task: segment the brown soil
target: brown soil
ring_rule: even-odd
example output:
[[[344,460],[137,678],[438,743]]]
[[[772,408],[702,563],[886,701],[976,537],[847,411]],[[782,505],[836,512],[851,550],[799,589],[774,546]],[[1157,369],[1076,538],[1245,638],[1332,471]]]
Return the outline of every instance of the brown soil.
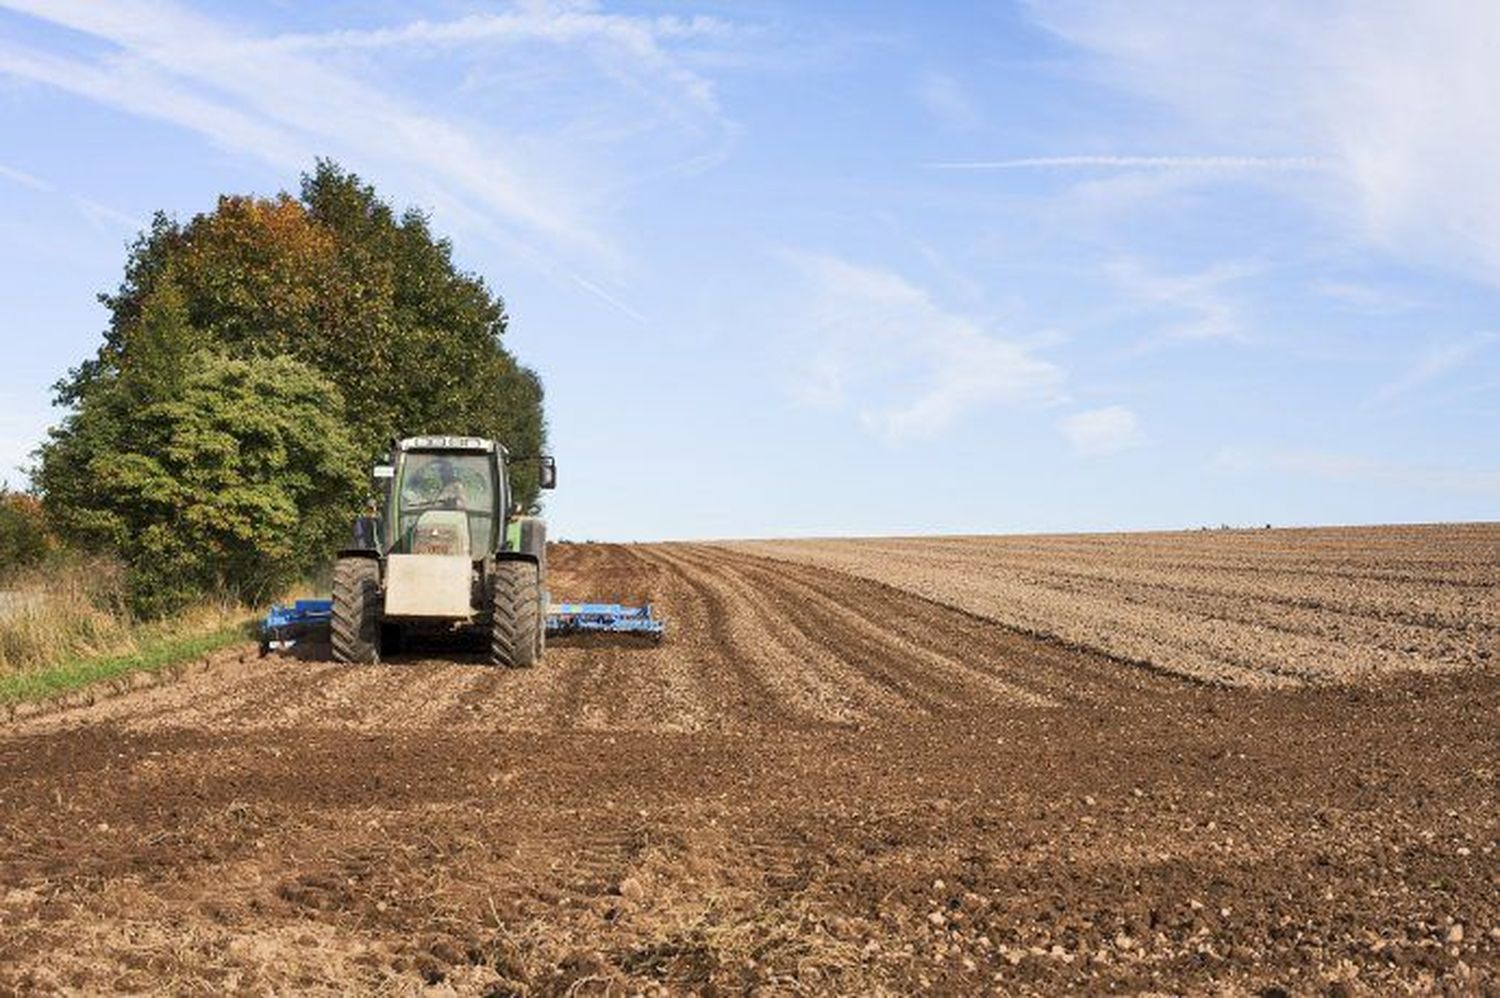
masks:
[[[863,578],[710,546],[559,546],[552,555],[554,598],[652,598],[671,628],[662,646],[596,639],[553,642],[544,665],[518,673],[424,653],[372,668],[230,653],[166,682],[0,724],[0,991],[615,993],[645,991],[941,991],[1366,992],[1497,989],[1500,976],[1500,676],[1485,668],[1284,690],[1213,688],[1022,633]]]
[[[1401,672],[1439,672],[1500,667],[1500,522],[1390,527],[1198,531],[1163,533],[745,542],[736,550],[825,567],[881,582],[1028,632],[1052,636],[1213,684],[1266,687],[1352,681]]]

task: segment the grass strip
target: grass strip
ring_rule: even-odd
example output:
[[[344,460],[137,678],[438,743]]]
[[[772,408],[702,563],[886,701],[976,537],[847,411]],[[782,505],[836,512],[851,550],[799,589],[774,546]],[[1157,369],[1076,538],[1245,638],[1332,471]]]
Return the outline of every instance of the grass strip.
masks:
[[[198,658],[225,647],[249,640],[247,626],[242,622],[203,633],[187,636],[164,636],[141,639],[137,650],[130,653],[68,660],[38,670],[17,675],[0,676],[0,705],[42,699],[137,671],[156,671]]]

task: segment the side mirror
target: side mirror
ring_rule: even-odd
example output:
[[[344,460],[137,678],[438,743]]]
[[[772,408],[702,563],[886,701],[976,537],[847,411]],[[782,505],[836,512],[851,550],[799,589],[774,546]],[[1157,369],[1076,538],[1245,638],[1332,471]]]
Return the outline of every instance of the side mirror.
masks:
[[[376,465],[372,470],[372,477],[377,480],[394,478],[395,470],[393,466],[386,464],[382,465]]]
[[[540,459],[539,482],[539,488],[549,490],[556,488],[557,472],[555,458],[543,455]]]

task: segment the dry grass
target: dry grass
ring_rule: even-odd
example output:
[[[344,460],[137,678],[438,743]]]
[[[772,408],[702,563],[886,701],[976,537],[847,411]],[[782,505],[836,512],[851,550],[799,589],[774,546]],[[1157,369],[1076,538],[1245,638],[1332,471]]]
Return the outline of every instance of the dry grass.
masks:
[[[9,576],[0,590],[6,594],[0,602],[0,679],[30,675],[64,663],[136,654],[167,636],[196,635],[221,631],[246,617],[245,609],[226,602],[204,602],[169,620],[145,624],[134,621],[127,607],[123,567],[110,559],[54,557],[42,565]]]
[[[0,607],[0,676],[27,672],[63,659],[115,653],[129,650],[133,628],[125,603],[123,572],[118,563],[103,559],[56,559],[11,576],[4,587],[8,597]]]

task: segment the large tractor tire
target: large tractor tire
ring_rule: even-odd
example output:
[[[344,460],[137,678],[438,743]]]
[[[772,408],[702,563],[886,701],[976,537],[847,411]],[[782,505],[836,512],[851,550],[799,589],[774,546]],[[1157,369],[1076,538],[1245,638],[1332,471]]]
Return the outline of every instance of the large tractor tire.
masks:
[[[334,568],[332,617],[330,625],[332,654],[335,661],[353,663],[374,663],[379,661],[380,647],[380,624],[379,563],[368,558],[340,558]]]
[[[536,642],[536,660],[540,661],[544,658],[546,645],[546,617],[550,599],[548,591],[544,588],[539,588],[538,599],[538,605],[539,623],[537,627]]]
[[[538,566],[538,602],[541,618],[536,629],[536,660],[541,661],[545,653],[546,630],[545,621],[549,599],[546,583],[546,522],[540,518],[528,516],[517,518],[519,551],[535,558]]]
[[[540,634],[543,626],[538,566],[528,561],[499,561],[494,568],[491,652],[491,664],[514,668],[532,667],[541,655]]]

